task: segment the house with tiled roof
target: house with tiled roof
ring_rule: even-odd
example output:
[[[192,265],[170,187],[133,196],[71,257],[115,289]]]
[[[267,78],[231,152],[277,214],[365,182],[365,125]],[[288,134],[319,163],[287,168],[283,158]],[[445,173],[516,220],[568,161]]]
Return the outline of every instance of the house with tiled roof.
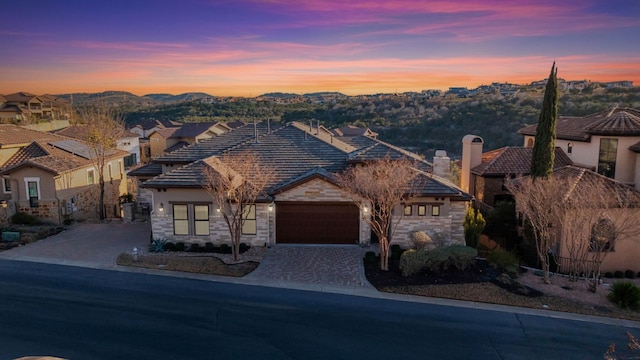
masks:
[[[232,129],[224,124],[216,122],[199,122],[197,123],[186,123],[182,124],[178,127],[174,127],[155,130],[149,136],[150,158],[157,158],[165,153],[170,152],[212,137],[217,136]]]
[[[2,180],[2,194],[7,211],[0,214],[0,220],[6,222],[15,212],[21,212],[35,216],[41,220],[54,223],[61,223],[66,219],[79,219],[96,218],[99,192],[97,171],[94,162],[94,158],[87,144],[79,140],[60,135],[37,131],[9,124],[0,124],[0,176]],[[118,196],[127,192],[126,177],[123,160],[129,153],[119,150],[114,150],[107,155],[104,175],[107,183],[105,189],[106,195],[105,202],[109,207],[107,214],[110,218],[120,216]]]
[[[181,123],[176,121],[161,119],[144,119],[139,121],[128,129],[130,131],[137,134],[141,138],[148,138],[150,134],[157,130],[167,128],[177,127],[181,126]]]
[[[256,246],[291,243],[336,244],[362,244],[371,242],[371,231],[362,218],[369,215],[368,204],[356,204],[335,180],[335,175],[348,168],[386,157],[411,159],[420,179],[419,196],[406,204],[398,204],[394,215],[401,219],[393,242],[409,247],[411,232],[419,230],[432,234],[441,233],[453,243],[464,244],[463,227],[464,215],[471,196],[446,179],[433,174],[431,164],[414,154],[371,137],[355,141],[346,139],[320,127],[293,122],[285,125],[249,124],[164,155],[148,165],[132,171],[130,175],[144,180],[140,186],[151,193],[152,204],[151,219],[153,237],[175,242],[194,243],[230,243],[229,233],[222,217],[215,211],[218,207],[203,189],[206,168],[216,168],[216,159],[222,156],[232,156],[250,152],[257,154],[262,164],[276,173],[267,187],[264,196],[260,197],[247,213],[241,241]]]
[[[629,108],[615,108],[582,117],[560,116],[557,121],[555,145],[563,149],[566,154],[576,165],[593,169],[600,174],[604,175],[640,190],[640,110]],[[535,141],[537,124],[520,129],[518,133],[524,135],[524,146],[532,147]]]
[[[0,101],[0,121],[16,123],[27,123],[31,120],[53,120],[68,119],[70,111],[70,104],[65,100],[52,95],[37,95],[26,92],[19,92],[11,94],[4,95],[2,101]]]
[[[128,131],[124,131],[117,143],[117,149],[128,152],[128,156],[124,158],[124,165],[125,169],[138,165],[140,162],[140,146],[138,134]],[[61,135],[85,141],[88,133],[83,130],[83,125],[72,125],[59,130],[56,130],[55,133]]]
[[[510,200],[511,196],[505,187],[505,182],[510,178],[529,175],[532,161],[533,148],[521,147],[504,147],[486,152],[482,148],[484,141],[481,137],[474,135],[468,135],[463,138],[463,152],[461,172],[461,188],[474,196],[475,200],[492,207],[499,201]],[[574,164],[561,148],[555,148],[555,154],[554,169]]]

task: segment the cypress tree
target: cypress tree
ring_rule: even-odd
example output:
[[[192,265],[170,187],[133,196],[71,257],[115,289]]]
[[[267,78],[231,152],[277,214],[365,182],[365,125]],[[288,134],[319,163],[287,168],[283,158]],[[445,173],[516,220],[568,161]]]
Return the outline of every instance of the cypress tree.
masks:
[[[533,179],[538,178],[547,178],[552,174],[554,162],[555,149],[556,127],[559,97],[557,83],[557,70],[554,62],[552,66],[550,75],[546,84],[543,102],[541,112],[539,117],[532,157],[531,168],[531,176]]]

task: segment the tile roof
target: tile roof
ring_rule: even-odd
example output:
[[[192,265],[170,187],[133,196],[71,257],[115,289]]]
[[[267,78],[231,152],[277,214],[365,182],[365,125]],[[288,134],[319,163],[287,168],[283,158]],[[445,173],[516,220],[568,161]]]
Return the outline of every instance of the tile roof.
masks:
[[[200,135],[207,132],[212,127],[219,123],[215,122],[196,122],[194,123],[185,123],[174,132],[170,137],[177,138],[192,138]]]
[[[597,113],[582,117],[559,116],[556,126],[556,137],[560,139],[580,141],[590,141],[591,135],[616,136],[640,136],[640,111],[632,108],[614,108],[614,109]],[[532,136],[536,135],[537,124],[520,129],[519,134]]]
[[[169,147],[164,150],[166,152],[170,152],[186,147],[190,145],[188,142],[182,141],[180,141],[176,143]]]
[[[50,140],[54,141],[63,138],[57,135],[30,129],[11,124],[0,124],[0,148],[1,148],[13,145],[26,145],[34,141],[46,141]]]
[[[470,170],[475,174],[486,177],[491,176],[504,176],[509,174],[518,175],[525,175],[530,173],[532,155],[533,151],[533,147],[505,147],[490,151],[482,154],[482,163]],[[561,148],[556,147],[555,152],[554,169],[568,165],[574,164],[564,152]]]
[[[226,155],[231,156],[249,151],[258,155],[263,165],[273,170],[276,175],[266,189],[270,193],[277,192],[284,188],[313,176],[325,176],[342,171],[349,166],[352,158],[347,150],[352,150],[351,145],[344,149],[345,144],[331,143],[331,138],[327,138],[321,133],[309,133],[309,128],[299,123],[293,123],[274,129],[268,134],[264,124],[258,126],[258,136],[256,141],[254,126],[248,125],[165,155],[159,159],[158,163],[187,164],[179,168],[157,176],[145,182],[142,187],[157,188],[165,188],[202,187],[203,165],[201,159],[209,159],[213,156]],[[409,157],[419,162],[421,170],[430,170],[430,165],[414,154],[375,139],[370,139],[368,148],[353,152],[355,158],[371,160],[389,155],[393,157]],[[423,172],[421,176],[422,180],[420,188],[423,194],[459,197],[463,199],[471,198],[456,186],[447,181]],[[129,173],[133,176],[145,176],[161,168],[151,168],[145,169],[137,169]]]
[[[131,170],[127,174],[131,176],[150,177],[156,176],[162,174],[162,164],[153,162],[155,163],[150,163]]]
[[[150,137],[154,134],[158,134],[164,138],[168,138],[172,137],[175,132],[180,128],[177,127],[174,127],[170,128],[161,128],[156,130],[148,136]]]
[[[163,120],[157,119],[144,119],[137,122],[133,127],[138,127],[147,130],[153,129],[155,127],[159,128],[178,127],[182,125],[180,122],[170,120],[162,119]]]

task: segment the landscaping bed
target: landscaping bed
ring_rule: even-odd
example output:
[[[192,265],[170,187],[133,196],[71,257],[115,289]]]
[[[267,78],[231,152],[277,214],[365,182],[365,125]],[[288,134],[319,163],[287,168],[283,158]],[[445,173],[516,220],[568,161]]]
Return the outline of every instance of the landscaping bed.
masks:
[[[193,273],[237,277],[241,277],[253,271],[260,263],[253,261],[248,261],[235,264],[228,264],[219,258],[211,255],[197,255],[185,256],[168,253],[139,255],[135,261],[133,254],[123,253],[118,256],[117,261],[117,265],[136,267]]]
[[[554,276],[551,284],[544,284],[541,277],[530,271],[523,271],[515,281],[509,281],[498,271],[482,260],[477,260],[471,267],[464,271],[450,270],[434,273],[424,272],[403,278],[399,269],[399,259],[392,257],[389,261],[389,271],[381,271],[377,261],[364,261],[366,279],[378,290],[385,292],[412,295],[443,298],[548,310],[625,319],[640,321],[640,312],[621,309],[607,300],[608,286],[604,284],[600,286],[597,293],[590,293],[583,282],[570,282],[566,277]]]

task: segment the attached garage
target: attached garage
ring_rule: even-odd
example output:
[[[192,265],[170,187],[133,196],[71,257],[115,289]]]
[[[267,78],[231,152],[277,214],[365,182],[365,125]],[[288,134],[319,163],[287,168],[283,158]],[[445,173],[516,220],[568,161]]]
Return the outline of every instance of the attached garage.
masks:
[[[359,239],[359,210],[357,206],[351,203],[296,202],[298,203],[281,202],[276,204],[276,243],[315,244],[357,244]]]

